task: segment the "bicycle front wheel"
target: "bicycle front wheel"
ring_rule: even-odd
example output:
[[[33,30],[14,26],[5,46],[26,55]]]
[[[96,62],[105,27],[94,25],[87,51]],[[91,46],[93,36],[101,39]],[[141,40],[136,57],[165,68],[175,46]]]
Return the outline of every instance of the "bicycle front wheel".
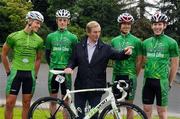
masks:
[[[65,102],[57,98],[49,97],[44,97],[42,98],[41,98],[34,102],[30,108],[29,112],[28,113],[28,119],[73,119],[73,115],[69,107],[70,106],[68,106],[64,103]]]
[[[131,104],[124,102],[117,102],[116,105],[118,109],[118,115],[119,115],[121,116],[117,118],[115,115],[115,112],[113,110],[111,105],[109,105],[105,108],[104,108],[99,117],[99,119],[147,119],[147,117],[145,113],[142,109],[137,106],[133,104]],[[131,114],[128,114],[127,116],[127,110],[131,111]]]

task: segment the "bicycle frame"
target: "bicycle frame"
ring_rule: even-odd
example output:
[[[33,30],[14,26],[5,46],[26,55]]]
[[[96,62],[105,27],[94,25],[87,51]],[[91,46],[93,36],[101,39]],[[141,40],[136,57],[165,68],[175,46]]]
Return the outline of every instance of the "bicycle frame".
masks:
[[[68,98],[70,107],[76,118],[77,117],[78,117],[77,109],[76,109],[73,107],[71,106],[74,106],[74,102],[73,104],[71,94],[83,92],[101,91],[103,91],[108,92],[108,96],[106,96],[106,98],[101,101],[97,106],[91,109],[90,110],[84,118],[85,119],[89,119],[96,113],[105,105],[108,103],[106,102],[111,102],[111,105],[116,117],[120,117],[120,114],[119,116],[117,110],[118,112],[118,110],[116,105],[116,100],[112,92],[112,88],[110,87],[106,88],[105,88],[89,89],[77,90],[71,91],[68,89],[67,88],[67,92],[64,98],[62,99],[64,100]],[[117,101],[122,101],[126,96],[127,94],[124,90],[123,96],[119,99]]]
[[[122,91],[122,97],[120,99],[115,99],[115,98],[112,92],[112,87],[104,88],[89,89],[75,90],[69,91],[71,90],[67,89],[67,92],[63,99],[64,100],[68,99],[68,104],[71,110],[75,116],[75,117],[79,117],[78,116],[77,110],[78,111],[75,107],[73,102],[72,101],[72,97],[71,95],[75,93],[86,92],[99,91],[103,91],[108,92],[108,96],[106,96],[106,98],[101,101],[97,106],[91,109],[90,110],[85,116],[84,119],[89,119],[101,109],[99,108],[101,108],[109,102],[110,102],[111,105],[117,119],[120,119],[121,118],[119,112],[118,114],[118,109],[116,105],[116,100],[118,101],[122,101],[127,95],[127,93],[121,86],[120,88],[120,84],[118,84],[117,87],[120,91],[121,93]],[[63,73],[62,70],[60,73],[56,72],[58,74]],[[120,81],[119,83],[123,82],[124,83],[126,82],[124,81]],[[128,85],[127,83],[126,85]]]

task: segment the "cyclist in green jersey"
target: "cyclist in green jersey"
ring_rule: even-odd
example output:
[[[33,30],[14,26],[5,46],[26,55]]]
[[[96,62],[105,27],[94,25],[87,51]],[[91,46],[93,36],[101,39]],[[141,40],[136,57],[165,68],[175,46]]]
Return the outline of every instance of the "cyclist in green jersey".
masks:
[[[128,13],[122,13],[118,18],[117,20],[119,24],[120,31],[120,35],[112,39],[111,45],[117,50],[120,51],[124,49],[125,47],[129,46],[133,46],[132,52],[133,52],[130,58],[126,60],[115,60],[115,63],[113,67],[113,81],[116,80],[123,80],[127,81],[130,85],[130,87],[128,91],[128,94],[126,98],[126,101],[130,103],[134,103],[133,102],[135,95],[137,79],[137,77],[140,71],[141,67],[142,55],[142,51],[141,40],[136,37],[130,33],[132,22],[133,24],[134,19],[132,15]],[[133,113],[130,109],[126,110],[128,111],[128,119],[132,118],[133,114]],[[114,90],[115,97],[116,96],[120,96],[120,92],[117,91],[119,90]]]
[[[26,119],[30,105],[31,100],[35,89],[35,77],[37,76],[40,65],[42,50],[43,52],[43,41],[36,33],[39,29],[41,25],[41,24],[44,20],[44,18],[40,12],[36,11],[30,11],[26,16],[27,24],[23,30],[19,31],[13,33],[8,36],[6,41],[3,46],[2,53],[2,61],[4,65],[8,78],[7,77],[6,90],[6,98],[5,115],[5,119],[12,119],[13,117],[13,109],[15,105],[17,96],[19,92],[21,86],[22,84],[22,106],[23,104],[22,113],[22,119]],[[10,49],[12,49],[13,55],[12,63],[11,68],[7,56]]]
[[[67,30],[67,27],[70,21],[70,13],[69,11],[64,9],[59,9],[61,10],[57,10],[56,15],[56,22],[58,26],[58,30],[52,33],[51,33],[47,36],[46,45],[46,58],[50,69],[55,69],[64,70],[66,67],[68,63],[70,57],[72,53],[72,50],[74,46],[78,41],[77,36],[73,34]],[[49,73],[48,83],[48,87],[50,95],[50,96],[55,97],[59,96],[58,95],[59,88],[59,84],[56,80],[55,82],[56,75],[54,75],[51,73]],[[66,93],[66,88],[71,89],[71,76],[70,74],[66,74],[65,77],[66,78],[64,83],[61,84],[61,93],[63,97]],[[53,105],[50,106],[53,108]]]
[[[144,77],[144,84],[142,93],[143,107],[149,119],[153,118],[152,117],[152,106],[154,102],[154,98],[156,98],[156,102],[158,115],[160,119],[167,119],[167,115],[168,97],[169,89],[172,84],[172,83],[175,78],[176,74],[179,64],[179,54],[177,42],[175,40],[164,34],[164,30],[166,29],[167,25],[168,18],[165,14],[158,12],[152,16],[151,20],[152,24],[151,27],[153,31],[154,35],[143,42],[143,63],[145,64]]]

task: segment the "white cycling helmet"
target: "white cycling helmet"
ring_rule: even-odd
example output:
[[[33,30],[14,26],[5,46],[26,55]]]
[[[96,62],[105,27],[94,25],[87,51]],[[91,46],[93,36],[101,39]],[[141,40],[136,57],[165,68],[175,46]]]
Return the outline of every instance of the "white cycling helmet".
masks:
[[[30,19],[37,20],[43,22],[44,22],[44,18],[42,14],[40,12],[36,11],[29,11],[26,16],[26,20]]]
[[[56,17],[60,17],[67,18],[69,19],[71,16],[69,11],[65,9],[59,9],[61,10],[57,10],[56,15]]]
[[[155,13],[153,16],[152,14],[151,21],[152,22],[168,22],[168,17],[164,14],[160,12]]]
[[[117,21],[120,23],[127,22],[129,22],[133,23],[134,21],[134,19],[132,15],[128,13],[121,13],[123,14],[119,15]]]

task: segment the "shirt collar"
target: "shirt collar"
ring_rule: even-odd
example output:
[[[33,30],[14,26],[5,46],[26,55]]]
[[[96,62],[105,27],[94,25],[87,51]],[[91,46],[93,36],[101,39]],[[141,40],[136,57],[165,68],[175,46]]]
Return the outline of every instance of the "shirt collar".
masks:
[[[92,46],[96,46],[98,42],[98,41],[97,39],[96,43],[92,43],[88,40],[90,40],[88,37],[87,41],[87,45]]]
[[[63,32],[67,31],[67,28],[62,29],[58,28],[58,31]]]
[[[128,37],[130,34],[130,32],[126,34],[123,34],[121,31],[121,36],[124,37]]]

